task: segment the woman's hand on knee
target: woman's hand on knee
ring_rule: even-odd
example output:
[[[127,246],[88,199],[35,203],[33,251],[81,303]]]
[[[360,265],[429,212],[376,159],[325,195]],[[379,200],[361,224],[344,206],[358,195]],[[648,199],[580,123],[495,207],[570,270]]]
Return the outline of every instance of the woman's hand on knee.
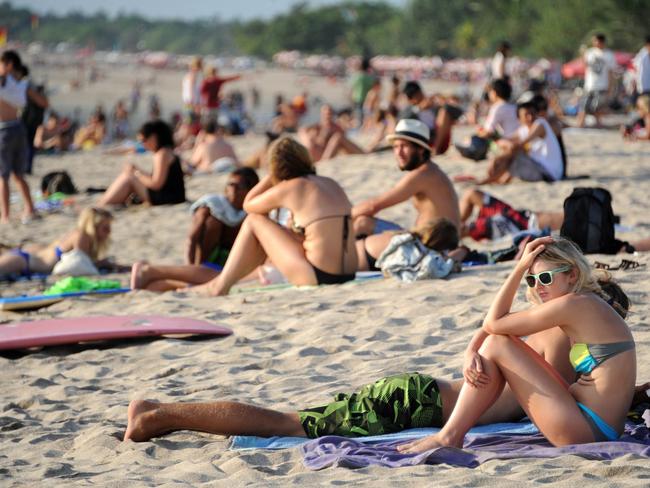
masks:
[[[489,383],[490,379],[488,375],[484,372],[483,367],[482,358],[478,352],[472,352],[465,355],[465,360],[463,368],[463,375],[466,382],[472,386],[478,388],[484,387]]]

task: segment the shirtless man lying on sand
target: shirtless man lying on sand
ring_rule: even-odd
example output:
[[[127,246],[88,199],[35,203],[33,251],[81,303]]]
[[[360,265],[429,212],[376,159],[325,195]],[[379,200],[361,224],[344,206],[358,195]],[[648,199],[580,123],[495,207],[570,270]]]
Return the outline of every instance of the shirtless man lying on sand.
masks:
[[[418,214],[414,227],[420,227],[441,217],[447,218],[459,228],[460,224],[459,202],[454,188],[449,178],[431,159],[431,150],[429,144],[429,129],[423,122],[413,119],[404,119],[397,124],[395,132],[386,138],[393,144],[393,150],[399,169],[407,172],[394,187],[380,195],[355,205],[352,210],[356,236],[376,234],[387,230],[396,230],[400,228],[397,224],[373,217],[384,208],[391,207],[412,197],[413,204]]]

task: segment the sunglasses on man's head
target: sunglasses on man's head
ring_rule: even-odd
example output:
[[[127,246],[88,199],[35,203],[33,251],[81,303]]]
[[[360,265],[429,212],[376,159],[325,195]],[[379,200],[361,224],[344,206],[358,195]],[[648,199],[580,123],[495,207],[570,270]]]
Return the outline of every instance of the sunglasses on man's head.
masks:
[[[550,270],[545,271],[535,274],[528,274],[524,277],[529,288],[534,288],[538,279],[540,284],[544,286],[550,286],[553,282],[553,276],[554,274],[567,271],[571,269],[571,266],[567,265],[561,267]]]

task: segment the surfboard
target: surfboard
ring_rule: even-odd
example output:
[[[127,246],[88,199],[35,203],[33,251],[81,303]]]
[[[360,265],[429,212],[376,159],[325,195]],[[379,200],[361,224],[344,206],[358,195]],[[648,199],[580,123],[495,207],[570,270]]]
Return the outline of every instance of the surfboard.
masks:
[[[200,334],[220,336],[226,336],[232,334],[232,330],[206,321],[191,318],[150,315],[128,315],[124,316],[93,316],[69,318],[40,320],[27,322],[16,322],[0,325],[0,350],[20,349],[24,348],[68,344],[101,340],[135,338],[149,336],[174,335],[193,335]]]
[[[89,295],[110,295],[120,293],[125,293],[131,291],[129,288],[114,289],[67,293],[51,295],[29,295],[13,297],[0,298],[0,310],[8,311],[33,310],[54,304],[65,299]]]

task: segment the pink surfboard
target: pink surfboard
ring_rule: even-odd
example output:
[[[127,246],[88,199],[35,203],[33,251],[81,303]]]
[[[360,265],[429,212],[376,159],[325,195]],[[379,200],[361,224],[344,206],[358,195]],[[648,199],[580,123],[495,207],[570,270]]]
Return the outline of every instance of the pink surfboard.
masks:
[[[149,315],[128,315],[126,316],[95,316],[42,320],[27,322],[16,322],[0,325],[0,350],[15,349],[112,339],[136,338],[146,336],[204,334],[209,335],[226,336],[232,334],[232,330],[205,321],[190,318]]]

